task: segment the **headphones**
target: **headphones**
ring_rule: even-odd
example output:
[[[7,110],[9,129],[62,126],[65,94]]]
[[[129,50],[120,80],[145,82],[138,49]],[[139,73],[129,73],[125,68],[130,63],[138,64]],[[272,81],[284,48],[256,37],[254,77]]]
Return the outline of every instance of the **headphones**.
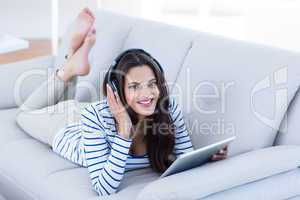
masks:
[[[114,60],[110,66],[108,71],[107,82],[109,84],[113,91],[118,93],[119,95],[120,93],[118,83],[114,76],[115,76],[115,72],[118,65],[122,59],[123,58],[127,55],[130,54],[142,54],[149,58],[155,68],[163,74],[164,72],[161,66],[158,61],[154,58],[147,52],[145,50],[136,48],[132,48],[125,51],[118,55],[115,60]]]

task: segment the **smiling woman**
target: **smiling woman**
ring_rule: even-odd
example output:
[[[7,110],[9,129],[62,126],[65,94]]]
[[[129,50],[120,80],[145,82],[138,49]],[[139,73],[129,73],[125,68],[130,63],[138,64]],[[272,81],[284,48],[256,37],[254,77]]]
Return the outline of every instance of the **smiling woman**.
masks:
[[[174,142],[174,129],[176,130],[176,126],[174,127],[174,122],[179,119],[180,128],[184,135],[188,135],[184,124],[182,114],[177,110],[176,115],[173,120],[170,111],[173,105],[175,109],[179,109],[175,104],[174,100],[170,101],[169,97],[168,90],[162,69],[158,62],[149,54],[143,50],[139,49],[130,49],[119,55],[115,65],[111,67],[105,78],[103,85],[103,91],[107,90],[106,95],[113,114],[116,120],[118,130],[127,138],[139,136],[139,138],[143,138],[147,145],[147,151],[151,165],[155,171],[162,172],[172,163],[168,159],[173,150]],[[109,88],[107,89],[107,84],[111,85],[112,81],[117,92],[114,95]],[[189,147],[193,147],[190,143]],[[134,130],[132,133],[132,127]]]

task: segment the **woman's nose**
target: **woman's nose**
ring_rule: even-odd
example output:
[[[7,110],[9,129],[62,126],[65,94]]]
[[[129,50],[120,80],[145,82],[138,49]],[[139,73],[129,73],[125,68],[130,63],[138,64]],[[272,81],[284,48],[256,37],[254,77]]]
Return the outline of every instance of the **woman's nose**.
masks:
[[[150,88],[146,87],[144,87],[140,92],[140,97],[148,97],[152,96],[153,92]]]

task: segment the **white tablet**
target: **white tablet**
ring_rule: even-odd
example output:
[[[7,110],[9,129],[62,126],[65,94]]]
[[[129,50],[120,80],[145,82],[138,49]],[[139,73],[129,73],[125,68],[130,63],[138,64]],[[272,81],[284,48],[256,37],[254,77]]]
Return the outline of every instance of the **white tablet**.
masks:
[[[191,152],[186,153],[179,156],[160,177],[160,178],[183,171],[199,166],[209,161],[212,155],[213,155],[223,148],[231,142],[236,138],[236,136],[232,136],[232,137],[226,139],[212,144],[195,150]]]

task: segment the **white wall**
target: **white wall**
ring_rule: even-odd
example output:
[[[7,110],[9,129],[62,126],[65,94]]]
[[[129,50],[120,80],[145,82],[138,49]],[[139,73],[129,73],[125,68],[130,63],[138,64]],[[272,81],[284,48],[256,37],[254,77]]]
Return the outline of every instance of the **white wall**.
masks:
[[[142,0],[99,0],[97,1],[100,8],[104,8],[108,10],[111,10],[115,12],[132,16],[140,16],[141,14],[141,10]]]
[[[45,0],[41,1],[37,0],[28,0],[24,1],[16,0],[0,0],[0,32],[8,33],[16,36],[23,37],[49,37],[51,30],[51,0]]]
[[[157,1],[156,5],[152,1],[146,0],[142,0],[141,16],[148,19],[152,19],[186,27],[229,37],[249,41],[278,47],[300,52],[300,42],[299,38],[300,30],[300,0],[184,0],[165,0]]]
[[[7,32],[17,36],[24,37],[47,38],[51,37],[51,30],[52,16],[51,3],[58,1],[58,34],[60,37],[67,27],[82,7],[87,5],[96,11],[98,2],[99,7],[125,14],[164,22],[234,38],[254,42],[275,46],[295,51],[300,51],[300,41],[298,37],[300,34],[300,0],[41,0],[28,0],[24,1],[16,0],[0,0],[0,32]]]
[[[0,32],[11,34],[15,36],[26,38],[51,38],[53,33],[53,24],[56,24],[56,28],[58,31],[58,35],[60,36],[65,32],[66,28],[76,16],[83,7],[88,6],[95,11],[97,8],[97,0],[0,0]],[[56,12],[57,14],[58,23],[53,22],[54,17],[53,16]],[[52,6],[56,1],[56,10],[52,10]]]

